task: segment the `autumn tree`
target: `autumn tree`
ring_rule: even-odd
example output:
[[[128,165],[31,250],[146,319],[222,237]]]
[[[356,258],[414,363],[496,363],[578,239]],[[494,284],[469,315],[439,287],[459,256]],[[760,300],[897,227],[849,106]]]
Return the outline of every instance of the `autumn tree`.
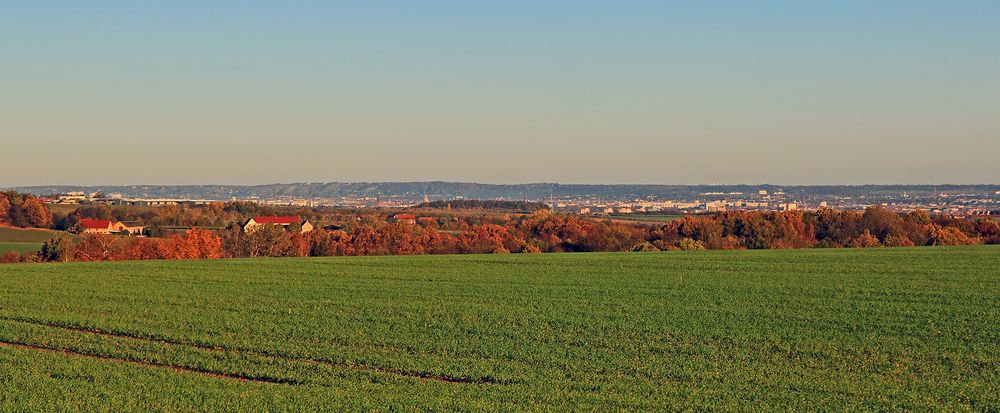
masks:
[[[74,256],[76,261],[106,261],[116,258],[121,238],[105,234],[88,234],[77,247]]]
[[[854,248],[870,248],[877,247],[881,246],[879,239],[875,236],[867,229],[865,229],[864,232],[853,240],[850,245]]]
[[[214,259],[221,258],[224,254],[221,237],[214,233],[209,231],[194,229],[190,229],[184,235],[176,236],[170,238],[175,255],[171,258],[184,259]]]
[[[931,224],[930,233],[931,245],[941,246],[958,245],[971,245],[980,244],[982,241],[977,238],[971,237],[957,227],[945,227],[935,224]]]
[[[8,198],[5,193],[0,193],[0,222],[6,222],[8,219],[8,214],[11,204]]]
[[[272,224],[266,224],[258,227],[247,233],[247,241],[248,255],[251,257],[271,257],[294,256],[295,252],[289,233],[285,231],[282,227]]]
[[[52,215],[47,206],[42,202],[30,194],[23,194],[15,192],[5,192],[1,204],[6,204],[4,219],[15,226],[22,227],[47,228],[51,227],[52,223]]]

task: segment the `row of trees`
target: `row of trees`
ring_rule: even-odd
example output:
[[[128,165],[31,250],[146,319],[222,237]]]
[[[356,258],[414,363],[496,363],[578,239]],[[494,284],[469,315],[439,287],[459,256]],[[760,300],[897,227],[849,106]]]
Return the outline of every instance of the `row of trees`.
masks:
[[[235,226],[219,231],[192,230],[163,238],[126,238],[104,235],[88,235],[77,246],[65,235],[48,242],[38,256],[7,255],[3,260],[90,261],[136,259],[163,259],[245,257],[436,254],[455,253],[507,253],[740,249],[962,245],[1000,242],[1000,223],[992,217],[958,219],[946,216],[932,216],[922,211],[899,214],[880,207],[871,207],[862,212],[833,210],[773,212],[735,212],[690,216],[658,226],[636,225],[540,211],[530,215],[492,218],[491,222],[448,221],[447,229],[435,222],[418,225],[401,222],[367,221],[343,230],[316,230],[301,234],[268,224],[248,233]]]
[[[28,227],[47,228],[52,225],[52,215],[47,206],[37,198],[29,194],[7,191],[9,192],[0,192],[0,223],[8,223],[11,225],[19,227]]]
[[[60,234],[45,242],[38,254],[27,254],[7,253],[0,257],[0,262],[39,262],[43,261],[58,262],[79,261],[83,262],[162,259],[215,259],[225,257],[226,254],[222,247],[221,238],[216,233],[202,230],[191,230],[181,235],[175,235],[163,238],[127,237],[105,234],[89,234],[77,244],[69,234]]]

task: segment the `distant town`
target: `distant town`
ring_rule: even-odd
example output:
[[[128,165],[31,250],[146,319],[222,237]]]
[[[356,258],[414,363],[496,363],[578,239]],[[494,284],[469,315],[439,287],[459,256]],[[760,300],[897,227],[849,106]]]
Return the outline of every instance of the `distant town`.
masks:
[[[98,204],[139,206],[198,205],[221,201],[252,201],[263,205],[284,206],[361,208],[404,208],[431,201],[463,199],[518,200],[540,202],[559,212],[599,216],[642,214],[695,214],[705,212],[814,210],[826,207],[841,210],[862,210],[874,204],[896,212],[921,210],[960,217],[1000,214],[1000,185],[884,185],[850,186],[701,185],[693,186],[663,185],[576,185],[542,184],[499,185],[440,182],[414,182],[410,183],[324,183],[247,186],[208,185],[202,186],[109,186],[91,187],[43,186],[8,188],[34,194],[49,204]]]

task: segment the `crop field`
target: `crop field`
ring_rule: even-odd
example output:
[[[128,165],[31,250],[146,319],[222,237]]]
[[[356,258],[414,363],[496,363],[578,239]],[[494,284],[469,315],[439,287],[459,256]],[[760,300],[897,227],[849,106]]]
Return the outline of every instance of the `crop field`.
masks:
[[[1000,248],[993,246],[951,248],[734,251],[638,253],[362,257],[0,265],[0,411],[41,410],[243,410],[611,410],[894,410],[995,411],[1000,408]]]

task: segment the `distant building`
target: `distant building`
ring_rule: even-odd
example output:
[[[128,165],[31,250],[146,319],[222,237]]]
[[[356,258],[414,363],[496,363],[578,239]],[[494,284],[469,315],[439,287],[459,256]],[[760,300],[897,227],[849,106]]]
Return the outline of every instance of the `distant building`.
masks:
[[[62,204],[77,204],[82,201],[86,200],[86,195],[82,192],[67,192],[69,193],[58,195],[58,196],[55,202]]]
[[[123,232],[127,231],[129,234],[136,235],[142,235],[144,230],[144,226],[138,222],[132,221],[126,222],[118,222],[111,224],[115,232]]]
[[[766,190],[760,190],[759,189],[758,194],[763,196],[768,194],[768,191]]]
[[[127,232],[132,235],[141,235],[144,230],[144,226],[136,222],[123,222],[107,220],[89,219],[81,219],[76,228],[76,232],[80,234],[106,234]]]
[[[402,213],[401,214],[397,214],[392,217],[394,221],[403,223],[414,224],[416,223],[417,218],[414,214]]]
[[[76,228],[76,232],[80,234],[110,234],[114,229],[113,222],[109,220],[85,219],[81,219]]]
[[[304,233],[312,231],[314,228],[313,224],[306,220],[302,220],[297,216],[260,216],[249,219],[243,226],[244,232],[251,232],[260,227],[261,226],[269,224],[280,226],[287,229],[290,225],[298,223],[300,226],[300,232]]]

